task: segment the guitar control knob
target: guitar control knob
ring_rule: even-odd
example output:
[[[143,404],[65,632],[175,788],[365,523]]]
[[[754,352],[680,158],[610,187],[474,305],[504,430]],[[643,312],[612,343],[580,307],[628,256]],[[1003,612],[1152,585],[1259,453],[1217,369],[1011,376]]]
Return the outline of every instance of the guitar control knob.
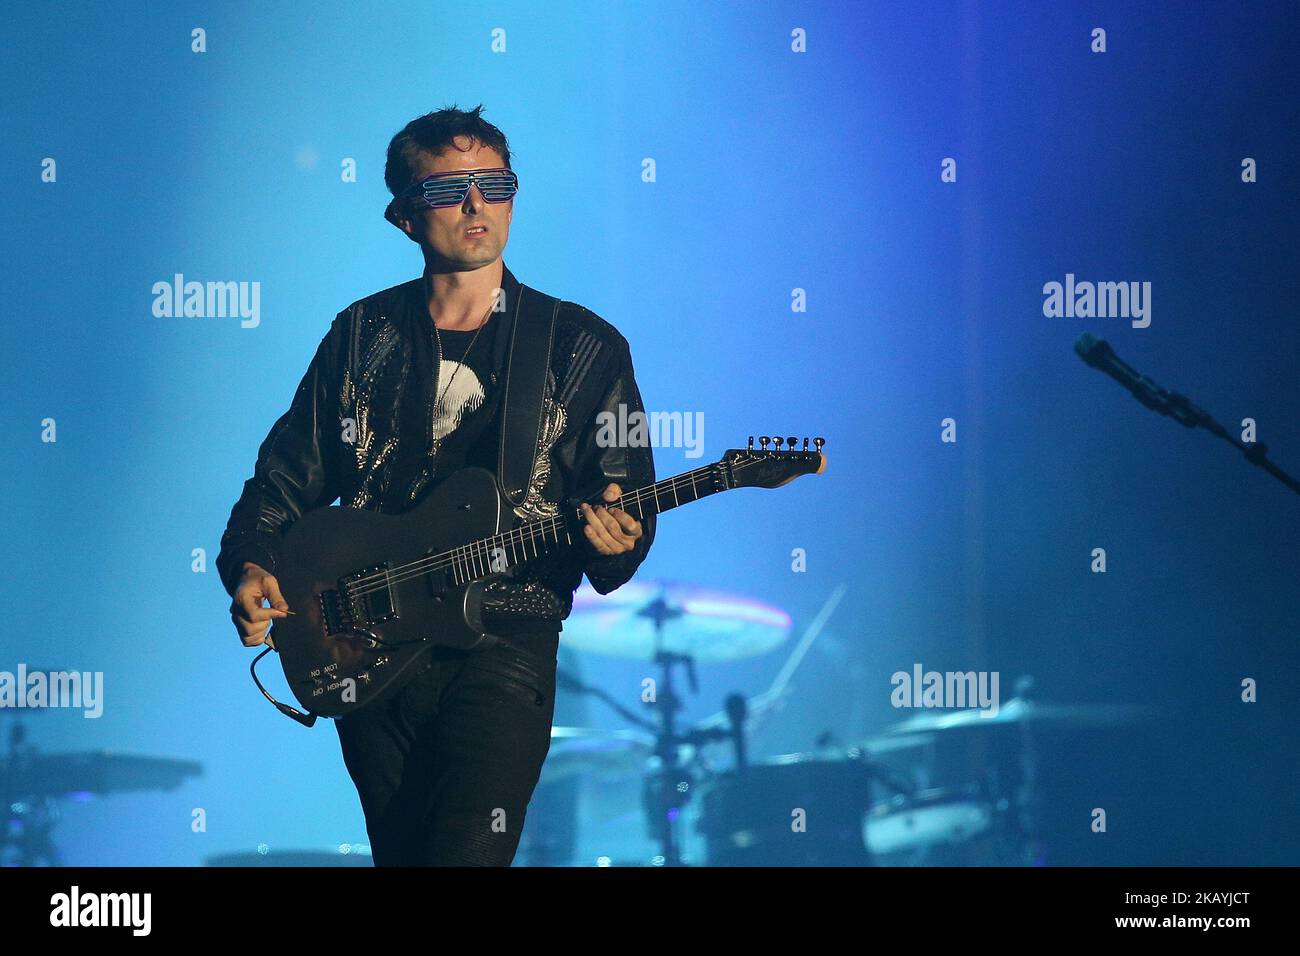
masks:
[[[773,438],[774,445],[776,450],[779,451],[784,440],[781,436],[777,436]]]
[[[816,437],[813,439],[817,451],[820,452],[822,448],[825,443],[825,439],[822,437]]]
[[[768,445],[771,440],[769,436],[760,436],[759,440],[762,447],[762,450],[766,451]]]
[[[791,436],[787,438],[788,449],[792,451],[796,449],[797,437]]]

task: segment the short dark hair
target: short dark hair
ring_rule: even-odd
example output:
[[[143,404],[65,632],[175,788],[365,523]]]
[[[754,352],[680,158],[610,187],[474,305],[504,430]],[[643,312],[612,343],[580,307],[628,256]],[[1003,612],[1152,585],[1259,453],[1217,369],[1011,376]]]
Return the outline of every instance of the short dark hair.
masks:
[[[483,146],[495,149],[503,158],[507,168],[511,168],[511,157],[506,137],[501,130],[481,117],[482,103],[468,111],[461,110],[454,104],[411,120],[389,143],[384,176],[387,187],[394,196],[409,185],[414,175],[415,160],[419,151],[437,155],[454,146],[456,137],[467,137]]]

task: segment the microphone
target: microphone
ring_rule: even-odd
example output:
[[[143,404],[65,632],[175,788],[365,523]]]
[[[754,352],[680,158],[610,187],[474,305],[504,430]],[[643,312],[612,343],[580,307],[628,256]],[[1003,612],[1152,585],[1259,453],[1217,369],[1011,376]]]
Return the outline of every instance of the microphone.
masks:
[[[1232,435],[1206,411],[1193,403],[1184,395],[1163,388],[1122,361],[1106,341],[1097,339],[1092,334],[1084,333],[1075,342],[1074,349],[1085,363],[1113,378],[1128,390],[1145,406],[1190,428],[1200,427],[1228,442],[1241,451],[1250,463],[1262,468],[1293,491],[1300,493],[1300,482],[1267,459],[1268,448],[1264,443],[1252,440],[1247,442]]]
[[[747,768],[747,756],[744,729],[744,723],[748,710],[746,698],[740,694],[736,693],[728,696],[724,704],[727,716],[731,724],[731,731],[736,754],[736,766],[738,775],[743,774]]]
[[[1205,427],[1217,434],[1222,430],[1205,411],[1191,403],[1185,396],[1165,389],[1121,360],[1106,340],[1100,340],[1085,332],[1075,342],[1074,349],[1085,363],[1111,377],[1129,391],[1145,406],[1163,415],[1169,416],[1187,427]]]
[[[1159,411],[1167,394],[1153,381],[1142,375],[1118,358],[1108,342],[1096,338],[1088,333],[1083,333],[1075,343],[1074,348],[1085,363],[1115,379],[1147,407]]]

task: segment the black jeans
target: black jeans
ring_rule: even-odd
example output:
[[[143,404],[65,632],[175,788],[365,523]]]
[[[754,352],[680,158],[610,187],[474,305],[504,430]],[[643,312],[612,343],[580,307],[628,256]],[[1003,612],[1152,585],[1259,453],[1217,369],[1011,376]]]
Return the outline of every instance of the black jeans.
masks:
[[[435,648],[414,678],[394,694],[374,702],[350,716],[335,721],[347,769],[358,790],[376,866],[461,865],[509,866],[518,846],[528,805],[550,746],[554,702],[557,633],[513,636],[484,651],[469,653]]]

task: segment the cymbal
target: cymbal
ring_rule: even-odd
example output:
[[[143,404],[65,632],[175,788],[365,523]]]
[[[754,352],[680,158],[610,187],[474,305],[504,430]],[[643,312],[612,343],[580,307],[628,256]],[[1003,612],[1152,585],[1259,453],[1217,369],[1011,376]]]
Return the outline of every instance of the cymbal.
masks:
[[[768,756],[751,760],[750,766],[764,766],[768,767],[789,766],[804,764],[856,763],[851,753],[835,748],[825,748],[815,751],[795,752]]]
[[[871,756],[926,746],[934,743],[937,738],[934,733],[886,732],[885,734],[862,741],[858,746],[861,751]]]
[[[106,750],[57,754],[32,754],[0,764],[0,777],[4,778],[4,790],[8,796],[55,796],[86,792],[103,795],[114,792],[175,789],[185,778],[202,775],[202,764],[187,760],[116,753]]]
[[[592,728],[552,727],[552,744],[544,765],[546,779],[551,782],[573,774],[589,774],[608,779],[635,776],[643,772],[647,761],[654,751],[655,741],[653,735],[637,730],[604,731]]]
[[[687,583],[632,580],[607,596],[598,595],[587,583],[575,592],[572,615],[564,622],[561,638],[572,649],[641,660],[652,660],[659,650],[690,656],[700,663],[718,663],[760,655],[775,649],[785,640],[792,622],[784,610],[738,595]]]
[[[1014,724],[1028,724],[1073,727],[1090,727],[1113,726],[1138,722],[1159,715],[1155,709],[1136,705],[1113,704],[1059,705],[1047,704],[1016,697],[1004,702],[995,714],[987,715],[977,708],[918,715],[887,728],[884,735],[893,736],[904,734],[932,733],[957,729],[984,728]]]

